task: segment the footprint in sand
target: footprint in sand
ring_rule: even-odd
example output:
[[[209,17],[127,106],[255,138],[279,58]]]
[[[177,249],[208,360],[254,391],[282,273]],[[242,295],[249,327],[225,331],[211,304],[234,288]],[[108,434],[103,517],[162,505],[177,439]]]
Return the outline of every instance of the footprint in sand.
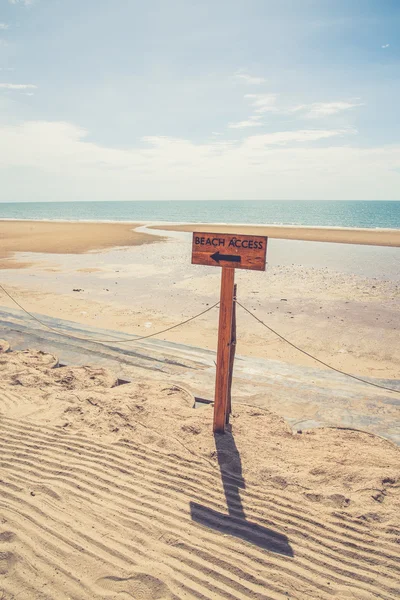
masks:
[[[97,580],[97,584],[103,589],[118,593],[120,597],[133,598],[136,600],[170,600],[172,595],[167,585],[160,579],[147,573],[141,572],[125,578],[113,576],[107,576]]]
[[[8,551],[0,551],[0,575],[7,575],[12,569],[18,560],[16,555],[12,552]],[[0,544],[6,544],[12,542],[16,539],[16,535],[11,531],[4,531],[0,533]]]
[[[324,504],[324,505],[336,508],[345,508],[349,506],[351,502],[351,500],[340,494],[333,494],[329,496],[325,496],[321,494],[309,493],[304,494],[309,501]]]
[[[3,542],[10,542],[14,541],[16,537],[15,533],[14,533],[10,531],[3,531],[5,532],[0,532],[0,543]]]
[[[17,558],[15,554],[11,552],[6,551],[4,552],[0,551],[0,575],[7,575],[12,569],[17,561]]]

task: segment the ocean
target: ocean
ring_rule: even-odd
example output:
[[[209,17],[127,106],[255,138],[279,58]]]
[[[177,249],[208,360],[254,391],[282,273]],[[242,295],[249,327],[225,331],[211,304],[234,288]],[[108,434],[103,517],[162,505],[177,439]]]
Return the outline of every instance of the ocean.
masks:
[[[0,219],[95,221],[154,221],[167,222],[230,223],[316,226],[375,228],[400,228],[400,201],[124,201],[95,202],[46,202],[0,203]]]

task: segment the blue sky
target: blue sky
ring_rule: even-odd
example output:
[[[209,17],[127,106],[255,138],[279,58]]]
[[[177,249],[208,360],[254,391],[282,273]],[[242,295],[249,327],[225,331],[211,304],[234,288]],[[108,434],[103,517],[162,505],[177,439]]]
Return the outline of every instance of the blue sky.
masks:
[[[0,201],[61,200],[232,199],[400,199],[399,39],[400,7],[399,0],[244,0],[146,0],[0,0]]]

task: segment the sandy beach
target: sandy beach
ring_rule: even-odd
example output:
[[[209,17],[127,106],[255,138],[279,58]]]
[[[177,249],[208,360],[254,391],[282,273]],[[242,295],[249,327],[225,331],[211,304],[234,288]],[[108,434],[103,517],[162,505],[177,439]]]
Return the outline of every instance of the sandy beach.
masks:
[[[1,227],[5,238],[8,257],[3,259],[2,283],[29,311],[72,320],[84,324],[141,335],[148,334],[175,324],[200,312],[219,300],[220,269],[190,265],[191,234],[170,232],[176,237],[166,239],[159,230],[157,237],[133,230],[135,225],[120,224],[30,223],[2,222]],[[336,367],[363,375],[392,378],[398,377],[400,357],[399,338],[399,280],[389,278],[398,274],[398,249],[269,239],[266,273],[237,272],[238,295],[241,301],[270,325],[296,344]],[[238,314],[238,352],[245,355],[265,357],[311,366],[315,363],[266,331],[246,314]],[[218,316],[215,310],[194,322],[165,334],[160,338],[215,350]],[[3,293],[0,301],[5,306],[16,307]],[[31,226],[39,233],[30,240],[27,235]],[[19,247],[26,250],[11,254],[12,250]],[[27,268],[14,268],[15,262]],[[118,248],[108,248],[113,242]],[[90,235],[84,238],[86,228]]]
[[[293,431],[277,412],[236,402],[229,430],[223,437],[211,434],[212,406],[193,410],[194,396],[181,386],[145,377],[121,386],[115,373],[99,365],[59,367],[59,359],[44,347],[12,352],[6,341],[0,342],[0,403],[1,425],[0,592],[5,598],[34,599],[152,598],[267,599],[397,598],[400,584],[399,562],[399,447],[373,434],[330,428]],[[142,336],[175,324],[211,306],[219,299],[220,269],[190,265],[190,233],[153,231],[134,224],[28,223],[2,222],[2,285],[27,311]],[[399,376],[400,281],[396,278],[397,249],[323,244],[318,253],[313,242],[270,239],[267,271],[237,273],[239,301],[291,341],[338,368],[360,375],[391,379]],[[314,367],[318,365],[259,326],[248,314],[238,312],[238,354],[268,358]],[[215,309],[196,320],[158,338],[215,350],[218,316]],[[3,292],[0,301],[3,307],[17,308]]]
[[[119,246],[127,247],[154,242],[154,237],[133,231],[135,224],[79,223],[32,221],[0,221],[0,268],[12,268],[21,267],[25,265],[16,261],[4,261],[15,252],[47,253],[56,254],[79,254],[95,250],[102,250]]]
[[[148,378],[116,387],[117,377],[107,369],[91,366],[58,368],[58,356],[31,349],[0,354],[1,439],[0,588],[5,598],[40,599],[140,598],[170,600],[174,598],[241,599],[279,600],[283,598],[325,600],[333,597],[358,599],[397,598],[400,581],[399,562],[399,448],[387,441],[361,432],[322,428],[293,434],[281,417],[269,411],[235,403],[231,431],[214,438],[211,433],[212,406],[193,410],[193,398],[185,389]]]

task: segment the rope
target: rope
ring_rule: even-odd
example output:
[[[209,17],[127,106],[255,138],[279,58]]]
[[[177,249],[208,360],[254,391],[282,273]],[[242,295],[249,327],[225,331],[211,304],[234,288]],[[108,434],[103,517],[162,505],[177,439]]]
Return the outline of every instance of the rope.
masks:
[[[103,340],[81,337],[69,334],[50,326],[24,308],[0,283],[0,288],[6,296],[31,318],[47,329],[67,338],[101,344],[106,343],[127,343],[136,342],[154,337],[175,329],[192,321],[207,313],[219,305],[219,301],[203,311],[179,323],[164,329],[145,336],[141,336],[130,339],[107,339]],[[400,393],[400,390],[395,389],[380,385],[348,373],[334,367],[309,353],[296,345],[261,320],[242,304],[236,300],[236,302],[241,308],[272,333],[298,351],[331,370],[365,384],[394,393]]]
[[[244,306],[237,301],[237,304],[256,320],[275,335],[298,351],[309,357],[329,369],[363,383],[369,385],[392,392],[396,393],[400,393],[400,390],[395,389],[380,385],[348,373],[334,367],[328,364],[299,347],[287,339],[285,337],[269,326],[260,319]]]
[[[136,342],[154,337],[165,333],[196,319],[210,311],[220,303],[218,302],[199,313],[177,324],[151,334],[130,339],[106,339],[102,340],[90,338],[81,337],[66,333],[48,325],[40,319],[28,311],[0,284],[0,288],[6,295],[10,299],[25,313],[31,318],[47,329],[56,333],[59,335],[78,340],[96,343],[125,343]]]

